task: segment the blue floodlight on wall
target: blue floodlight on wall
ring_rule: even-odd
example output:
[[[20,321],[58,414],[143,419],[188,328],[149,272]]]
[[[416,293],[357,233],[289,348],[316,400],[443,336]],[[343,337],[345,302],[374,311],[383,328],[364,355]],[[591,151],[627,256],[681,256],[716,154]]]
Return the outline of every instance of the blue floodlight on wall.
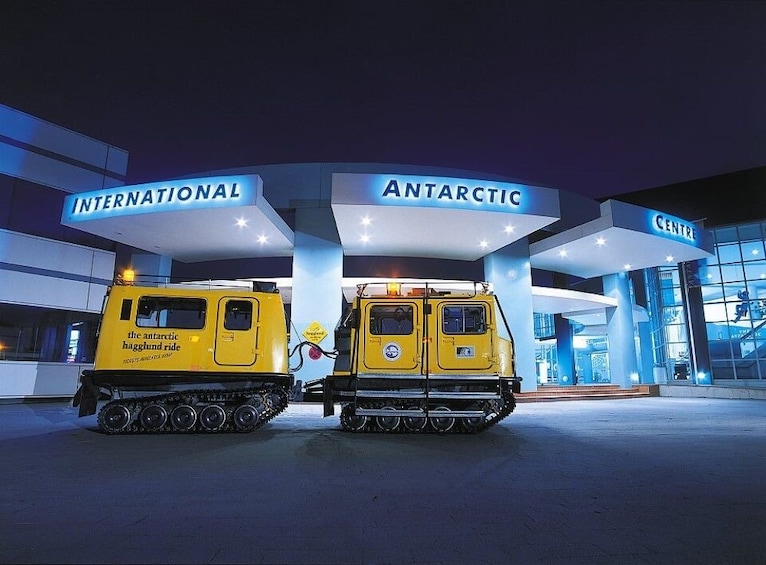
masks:
[[[712,385],[711,377],[708,373],[700,371],[696,375],[696,385]]]

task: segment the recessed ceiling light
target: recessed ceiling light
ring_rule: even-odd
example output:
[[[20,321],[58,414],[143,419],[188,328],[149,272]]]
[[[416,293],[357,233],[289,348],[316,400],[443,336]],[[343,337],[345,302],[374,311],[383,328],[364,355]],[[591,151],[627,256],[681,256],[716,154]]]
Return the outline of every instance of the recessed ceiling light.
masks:
[[[362,225],[367,226],[371,224],[371,218],[368,216],[364,216],[361,220]]]
[[[598,237],[596,240],[596,244],[600,246],[601,246],[605,245],[606,241],[605,238],[601,237]]]
[[[506,225],[504,229],[504,231],[506,234],[510,234],[514,232],[515,231],[515,227],[511,225]]]
[[[485,248],[489,245],[487,241],[485,240],[481,240],[479,244],[481,248]]]
[[[628,263],[626,263],[623,267],[625,271],[627,271],[631,270],[632,265]]]
[[[248,220],[244,218],[238,218],[236,221],[236,226],[242,228],[247,226]]]
[[[265,235],[259,235],[257,239],[258,243],[263,244],[265,244],[268,240],[267,236]]]
[[[559,253],[558,253],[560,257],[566,257],[568,254],[567,250],[564,249],[560,250]]]
[[[370,240],[370,236],[367,234],[362,234],[360,238],[361,242],[366,243],[368,243]]]
[[[667,262],[672,262],[674,261],[674,257],[672,255],[669,255],[665,257]]]

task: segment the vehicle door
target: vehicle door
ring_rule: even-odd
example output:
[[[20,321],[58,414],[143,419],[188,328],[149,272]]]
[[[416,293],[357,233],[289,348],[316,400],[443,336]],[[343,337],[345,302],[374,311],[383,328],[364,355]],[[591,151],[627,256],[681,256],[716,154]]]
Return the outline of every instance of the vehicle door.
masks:
[[[384,300],[386,301],[365,301],[362,305],[362,338],[364,345],[361,370],[373,372],[397,372],[418,370],[421,362],[422,330],[422,304],[415,301]]]
[[[440,370],[451,371],[479,371],[491,369],[493,362],[493,341],[491,328],[492,322],[492,310],[487,302],[474,300],[472,301],[444,301],[434,305],[436,310],[436,324],[438,334],[435,338],[437,353],[437,364]]]
[[[219,300],[214,359],[217,365],[224,365],[249,366],[256,362],[258,349],[259,309],[258,299],[242,297],[224,297]]]

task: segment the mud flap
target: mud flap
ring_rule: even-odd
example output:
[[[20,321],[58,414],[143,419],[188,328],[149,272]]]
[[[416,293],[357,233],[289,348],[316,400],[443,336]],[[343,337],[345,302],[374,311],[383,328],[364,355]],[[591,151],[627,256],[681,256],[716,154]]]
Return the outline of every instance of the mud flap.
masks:
[[[522,377],[516,376],[510,378],[506,377],[501,378],[501,386],[503,391],[507,391],[516,394],[521,392],[521,387]]]
[[[333,384],[325,377],[323,384],[323,397],[324,417],[326,417],[334,415],[334,404],[332,392],[331,388]]]
[[[100,395],[100,390],[94,385],[89,377],[83,375],[81,385],[75,394],[72,403],[73,407],[79,407],[78,417],[88,416],[96,413],[98,400]]]

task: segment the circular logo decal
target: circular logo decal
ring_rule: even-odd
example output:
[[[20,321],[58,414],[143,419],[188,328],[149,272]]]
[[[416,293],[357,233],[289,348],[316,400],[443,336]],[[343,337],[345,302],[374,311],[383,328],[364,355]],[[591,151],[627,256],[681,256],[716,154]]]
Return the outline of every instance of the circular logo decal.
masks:
[[[401,355],[401,350],[400,345],[394,342],[390,342],[385,345],[383,349],[383,355],[387,361],[396,361]]]

